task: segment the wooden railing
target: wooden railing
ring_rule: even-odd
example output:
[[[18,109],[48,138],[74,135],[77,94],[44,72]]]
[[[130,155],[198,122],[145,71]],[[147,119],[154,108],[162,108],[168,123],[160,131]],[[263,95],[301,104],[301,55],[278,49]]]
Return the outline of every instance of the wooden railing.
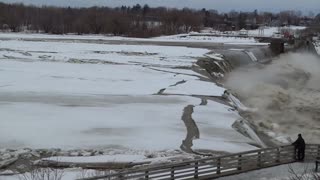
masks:
[[[295,162],[295,151],[292,145],[278,147],[261,149],[228,155],[217,157],[205,158],[197,160],[181,162],[182,163],[173,163],[169,165],[165,165],[142,168],[127,170],[117,173],[103,176],[99,176],[81,179],[82,180],[101,180],[106,179],[110,180],[117,179],[154,179],[158,180],[189,179],[211,179],[240,173],[279,165],[291,163]],[[306,156],[304,161],[313,161],[320,157],[320,145],[308,144],[305,151]]]

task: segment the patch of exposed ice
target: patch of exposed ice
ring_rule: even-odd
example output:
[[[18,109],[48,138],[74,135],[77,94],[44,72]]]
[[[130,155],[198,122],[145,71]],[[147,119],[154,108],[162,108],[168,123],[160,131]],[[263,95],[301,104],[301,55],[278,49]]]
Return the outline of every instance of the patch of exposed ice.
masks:
[[[237,112],[230,110],[230,107],[211,101],[210,100],[206,106],[196,106],[194,109],[193,117],[199,129],[200,133],[200,138],[193,141],[194,145],[193,149],[206,149],[208,150],[213,149],[219,151],[238,152],[255,149],[253,146],[247,144],[253,141],[241,135],[234,129],[233,130],[232,125],[236,119],[241,118]]]
[[[223,55],[215,53],[211,54],[205,54],[205,56],[211,58],[215,60],[221,61],[225,60],[223,59]]]
[[[170,94],[176,94],[191,95],[195,95],[214,96],[221,96],[225,90],[224,88],[220,87],[215,84],[211,82],[200,81],[196,80],[188,80],[188,81],[182,84],[175,86],[166,88],[165,93]]]

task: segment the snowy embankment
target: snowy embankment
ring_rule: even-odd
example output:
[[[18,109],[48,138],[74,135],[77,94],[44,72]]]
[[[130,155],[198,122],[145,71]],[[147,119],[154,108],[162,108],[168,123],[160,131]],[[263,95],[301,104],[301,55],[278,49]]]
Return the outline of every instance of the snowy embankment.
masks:
[[[33,33],[28,34],[6,33],[1,33],[0,39],[7,40],[11,39],[12,40],[31,40],[46,41],[50,40],[55,41],[71,40],[78,41],[92,40],[104,42],[102,41],[112,41],[116,42],[120,41],[135,42],[146,42],[153,43],[151,42],[160,43],[172,43],[176,42],[201,43],[225,44],[234,45],[267,45],[267,43],[260,43],[253,38],[249,37],[224,37],[222,33],[220,37],[208,36],[213,34],[208,34],[204,33],[202,37],[200,33],[180,34],[168,36],[163,36],[152,38],[136,38],[124,37],[114,36],[92,35],[88,35],[84,36],[78,35],[62,35],[40,34],[31,34]]]
[[[204,57],[209,51],[205,49],[167,46],[127,45],[81,43],[80,39],[77,43],[57,42],[35,42],[19,40],[1,40],[0,45],[0,112],[1,116],[0,139],[1,156],[8,159],[21,156],[4,149],[9,148],[23,148],[28,147],[34,149],[61,148],[65,150],[80,149],[96,149],[104,151],[101,157],[83,158],[65,158],[60,156],[70,156],[97,155],[90,153],[79,154],[67,152],[59,154],[59,160],[92,162],[103,161],[121,161],[125,156],[126,162],[153,162],[170,161],[175,158],[178,160],[191,155],[181,152],[180,147],[188,134],[185,122],[181,118],[184,108],[190,105],[194,106],[193,120],[201,135],[193,141],[192,149],[196,151],[201,150],[236,152],[254,149],[256,148],[248,144],[253,142],[232,129],[232,123],[241,117],[231,107],[209,100],[206,104],[202,103],[203,99],[190,95],[196,95],[204,98],[208,96],[222,96],[225,89],[211,82],[200,80],[206,77],[191,70],[198,57]],[[0,33],[0,38],[8,35]],[[16,35],[23,37],[30,35]]]
[[[250,30],[247,31],[249,37],[261,37],[259,36],[267,37],[271,37],[276,33],[278,33],[282,31],[287,31],[293,33],[303,30],[307,28],[304,26],[294,26],[276,27],[271,27],[265,26],[267,27],[261,27],[260,29]],[[240,31],[227,31],[227,34],[235,35],[239,35],[240,33]]]
[[[225,31],[227,32],[216,31],[202,32],[200,33],[196,32],[192,32],[188,34],[183,34],[168,36],[164,36],[155,38],[153,39],[164,41],[183,41],[206,42],[212,42],[224,44],[245,45],[268,45],[268,43],[261,43],[257,41],[254,37],[271,37],[276,33],[282,31],[288,31],[294,34],[295,33],[301,30],[303,30],[307,27],[299,26],[291,26],[287,27],[264,27],[261,29],[251,30],[245,31],[246,35],[241,35],[241,31]]]
[[[259,31],[259,29],[255,30],[249,30],[248,33],[249,36],[261,36],[270,37],[274,35],[274,33],[281,32],[282,30],[287,31],[293,32],[294,33],[298,31],[306,29],[306,27],[304,26],[286,26],[284,27],[265,27],[263,28],[263,32]]]
[[[213,34],[209,34],[205,33],[204,34],[200,33],[192,33],[188,34],[184,34],[168,36],[164,36],[155,38],[153,39],[164,41],[173,41],[171,42],[178,41],[182,41],[201,42],[212,42],[224,44],[233,44],[238,45],[236,44],[247,45],[266,45],[266,43],[260,43],[253,38],[249,37],[227,37],[222,35],[220,36],[210,36]]]

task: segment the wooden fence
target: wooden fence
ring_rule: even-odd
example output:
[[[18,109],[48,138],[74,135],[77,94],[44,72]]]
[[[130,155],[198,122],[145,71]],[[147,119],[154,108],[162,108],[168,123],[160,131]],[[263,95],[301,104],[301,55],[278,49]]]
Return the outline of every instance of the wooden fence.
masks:
[[[239,153],[216,157],[206,158],[190,161],[186,161],[179,163],[174,163],[167,165],[156,166],[150,167],[127,170],[117,173],[103,176],[99,176],[81,179],[82,180],[101,180],[108,179],[106,180],[121,179],[148,179],[163,180],[186,179],[212,179],[225,176],[232,175],[254,170],[295,162],[295,152],[293,146],[289,145],[290,146],[285,146],[261,149]],[[315,159],[320,157],[320,145],[307,144],[305,154],[306,154],[305,161],[315,161]]]

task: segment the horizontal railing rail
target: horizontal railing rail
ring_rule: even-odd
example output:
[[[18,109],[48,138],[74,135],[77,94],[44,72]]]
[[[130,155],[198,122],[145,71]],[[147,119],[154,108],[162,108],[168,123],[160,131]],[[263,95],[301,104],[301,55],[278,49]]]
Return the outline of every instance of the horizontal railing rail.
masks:
[[[211,179],[229,175],[238,174],[244,172],[295,162],[295,151],[294,146],[290,145],[277,147],[260,149],[216,157],[212,157],[180,162],[178,163],[173,163],[166,165],[162,165],[126,170],[116,173],[108,175],[91,177],[80,179],[83,180],[101,180],[106,179],[110,180],[117,179],[153,179],[157,180],[190,179]],[[304,161],[313,161],[320,157],[320,145],[314,144],[307,144],[305,152],[306,156]]]

